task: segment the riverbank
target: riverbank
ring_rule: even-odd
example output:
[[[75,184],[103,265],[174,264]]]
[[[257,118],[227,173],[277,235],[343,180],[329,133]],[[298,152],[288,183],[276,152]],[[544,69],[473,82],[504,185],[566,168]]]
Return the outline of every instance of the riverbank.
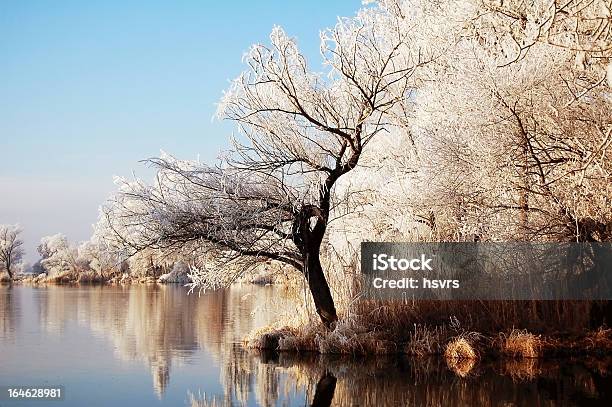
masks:
[[[421,357],[437,355],[461,365],[488,358],[530,359],[591,356],[598,357],[612,356],[612,331],[606,324],[609,313],[609,303],[582,301],[425,301],[379,303],[363,300],[343,305],[339,313],[339,319],[333,330],[329,330],[316,318],[316,314],[300,307],[289,317],[279,316],[280,321],[254,331],[244,338],[246,348],[305,353],[359,355],[384,355],[399,354]],[[176,276],[142,277],[125,274],[103,278],[82,273],[76,277],[67,273],[49,277],[45,275],[20,275],[11,282],[17,285],[70,285],[89,284],[110,285],[187,283]],[[299,290],[280,284],[294,294]],[[269,280],[257,281],[261,285],[267,285]]]
[[[124,284],[153,284],[157,283],[164,284],[170,283],[185,284],[191,281],[185,276],[175,276],[168,273],[158,277],[150,276],[134,276],[127,274],[104,276],[98,274],[87,272],[75,274],[74,273],[65,272],[50,276],[45,274],[33,275],[17,275],[12,280],[8,278],[0,278],[0,283],[4,284],[31,285],[46,285],[50,284],[57,285],[98,284],[104,285],[107,284],[111,285]]]
[[[147,284],[158,283],[162,284],[173,283],[184,285],[191,283],[189,268],[185,267],[174,267],[165,273],[149,275],[141,275],[116,271],[106,274],[102,274],[91,271],[64,271],[50,275],[43,273],[37,275],[31,274],[17,274],[11,279],[6,272],[0,272],[0,284],[28,284],[32,285],[53,284],[63,285],[86,284]],[[240,283],[248,283],[258,285],[280,285],[293,286],[297,278],[302,278],[299,274],[289,272],[287,268],[277,264],[265,263],[254,268],[236,281]]]
[[[378,303],[359,301],[352,305],[351,310],[341,314],[333,330],[329,330],[314,318],[282,321],[252,332],[243,341],[248,348],[295,352],[311,352],[323,354],[378,355],[399,354],[414,356],[426,356],[439,355],[449,360],[462,361],[474,361],[485,358],[527,359],[588,356],[601,357],[612,356],[612,330],[603,323],[597,325],[593,321],[594,309],[607,310],[607,304],[582,301],[495,301],[454,301],[438,302],[426,301],[403,303]]]

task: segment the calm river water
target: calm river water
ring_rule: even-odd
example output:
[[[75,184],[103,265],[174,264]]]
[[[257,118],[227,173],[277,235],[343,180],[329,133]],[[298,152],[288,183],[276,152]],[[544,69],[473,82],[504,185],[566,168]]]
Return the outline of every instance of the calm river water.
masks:
[[[43,406],[280,406],[330,405],[347,406],[463,406],[514,405],[537,406],[560,405],[612,405],[612,377],[609,364],[598,361],[503,361],[492,364],[461,364],[450,366],[438,358],[412,359],[404,357],[363,359],[329,356],[259,353],[242,349],[239,343],[246,334],[281,314],[294,312],[290,301],[282,298],[281,291],[272,287],[236,286],[227,290],[188,296],[183,287],[134,285],[127,287],[104,287],[98,286],[33,288],[20,286],[0,286],[0,386],[63,385],[65,400],[19,402],[0,399],[0,407],[20,405]]]

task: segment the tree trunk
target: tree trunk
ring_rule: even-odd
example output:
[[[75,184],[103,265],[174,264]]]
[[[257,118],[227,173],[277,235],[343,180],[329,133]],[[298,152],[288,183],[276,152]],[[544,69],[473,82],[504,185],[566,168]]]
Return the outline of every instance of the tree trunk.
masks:
[[[334,324],[337,320],[337,315],[330,289],[325,277],[319,257],[319,246],[306,252],[304,265],[305,265],[304,273],[308,283],[315,305],[316,311],[327,328],[332,329]]]
[[[6,263],[7,268],[7,272],[10,280],[14,279],[13,278],[13,275],[11,271],[11,267],[12,265],[10,261]]]
[[[333,329],[334,325],[337,320],[337,315],[330,289],[324,274],[320,260],[320,248],[322,243],[326,228],[327,217],[322,214],[320,208],[310,205],[304,206],[294,221],[293,228],[293,236],[294,242],[300,251],[303,257],[303,272],[308,282],[310,291],[315,304],[316,311],[325,325],[329,329]]]

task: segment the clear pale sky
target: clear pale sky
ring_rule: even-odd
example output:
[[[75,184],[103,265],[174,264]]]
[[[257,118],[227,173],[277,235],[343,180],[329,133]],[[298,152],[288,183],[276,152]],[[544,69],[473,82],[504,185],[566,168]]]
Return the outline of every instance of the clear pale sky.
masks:
[[[0,223],[19,223],[25,230],[26,259],[31,263],[37,259],[36,246],[42,236],[62,232],[72,241],[86,240],[91,234],[99,206],[114,189],[112,176],[148,173],[138,161],[159,154],[160,148],[179,157],[212,160],[227,146],[227,138],[235,126],[212,119],[216,103],[229,82],[243,70],[242,56],[252,43],[267,43],[272,25],[279,25],[296,38],[315,68],[321,67],[318,56],[319,30],[334,25],[338,16],[351,16],[361,5],[359,0],[327,0],[292,1],[270,0],[236,1],[59,1],[0,1]]]

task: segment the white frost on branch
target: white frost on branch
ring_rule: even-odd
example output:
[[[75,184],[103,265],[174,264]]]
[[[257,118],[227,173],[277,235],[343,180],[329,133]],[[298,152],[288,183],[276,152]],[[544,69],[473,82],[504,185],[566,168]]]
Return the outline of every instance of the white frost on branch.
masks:
[[[302,270],[308,243],[303,238],[326,228],[330,215],[344,200],[345,196],[336,194],[336,182],[358,166],[361,155],[366,154],[371,142],[391,131],[407,131],[406,113],[411,109],[413,94],[420,80],[419,73],[441,50],[424,42],[425,34],[414,14],[405,14],[408,6],[397,9],[389,3],[361,10],[355,17],[340,19],[335,27],[321,33],[321,51],[325,72],[312,71],[295,41],[278,26],[270,34],[270,46],[254,45],[243,59],[249,68],[233,82],[217,107],[219,117],[235,121],[240,132],[233,141],[233,148],[217,167],[211,167],[197,162],[178,160],[166,155],[148,161],[159,170],[155,180],[151,184],[138,180],[119,180],[119,192],[103,206],[98,228],[112,246],[130,255],[146,250],[194,250],[200,258],[192,269],[192,278],[199,287],[214,287],[231,283],[247,268],[263,261],[278,261]]]

